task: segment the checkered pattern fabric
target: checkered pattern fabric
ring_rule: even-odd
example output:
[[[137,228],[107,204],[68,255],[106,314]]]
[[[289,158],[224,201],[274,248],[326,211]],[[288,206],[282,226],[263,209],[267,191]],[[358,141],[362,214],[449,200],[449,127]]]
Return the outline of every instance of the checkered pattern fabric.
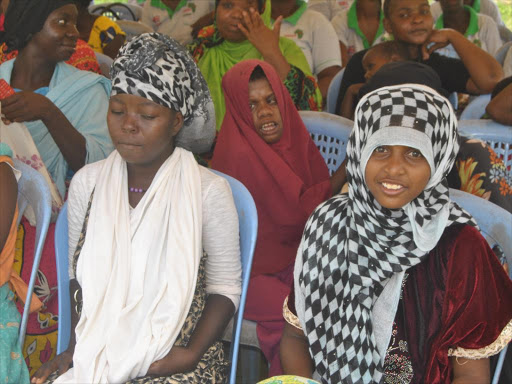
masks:
[[[377,350],[373,333],[371,312],[375,301],[383,290],[384,283],[393,273],[403,271],[421,262],[436,244],[445,228],[454,223],[469,223],[476,226],[471,216],[450,200],[446,177],[454,162],[458,150],[456,118],[448,101],[429,88],[417,85],[409,84],[379,89],[363,97],[356,110],[356,123],[349,139],[347,171],[349,186],[349,194],[334,197],[318,207],[309,219],[303,235],[302,271],[299,277],[299,288],[305,298],[305,329],[316,368],[324,383],[380,383],[383,377],[383,358]],[[392,210],[384,208],[374,199],[364,181],[364,170],[360,164],[367,162],[362,152],[371,154],[374,148],[366,148],[368,141],[382,128],[392,133],[394,127],[415,129],[427,135],[425,147],[432,147],[432,157],[426,160],[435,166],[424,192],[403,208]],[[424,239],[428,239],[428,246],[418,246]],[[401,138],[400,145],[407,145]],[[416,142],[409,145],[416,147]]]

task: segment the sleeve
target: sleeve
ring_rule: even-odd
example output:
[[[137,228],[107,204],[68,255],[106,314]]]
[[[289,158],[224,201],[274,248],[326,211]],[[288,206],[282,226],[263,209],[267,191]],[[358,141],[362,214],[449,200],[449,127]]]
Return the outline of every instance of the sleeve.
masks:
[[[477,229],[466,225],[458,237],[451,257],[448,264],[448,274],[446,283],[445,300],[443,304],[444,344],[448,346],[448,356],[462,357],[472,359],[486,358],[498,353],[505,347],[512,338],[512,282],[508,277],[499,261]]]
[[[362,64],[362,60],[367,51],[368,50],[361,50],[363,51],[356,52],[350,59],[345,69],[341,83],[339,92],[337,102],[336,110],[339,110],[340,107],[346,92],[350,85],[358,83],[365,83],[364,70]]]
[[[508,77],[512,76],[512,47],[509,49],[504,61],[503,67],[504,73],[504,77]]]
[[[87,166],[76,173],[72,180],[69,188],[67,204],[68,206],[68,258],[68,270],[69,278],[71,279],[75,278],[73,267],[73,256],[80,237],[90,195],[87,190],[85,181],[87,176]]]
[[[339,41],[341,41],[344,45],[348,47],[349,43],[347,35],[348,35],[349,31],[348,23],[347,18],[347,12],[346,11],[339,13],[332,19],[331,23]]]
[[[314,38],[313,49],[312,53],[313,59],[313,71],[316,75],[328,67],[335,66],[341,66],[341,54],[336,32],[330,22],[321,14],[316,14],[317,18],[316,24],[313,28]]]
[[[104,86],[98,83],[89,88],[88,92],[84,92],[80,102],[88,107],[82,109],[81,114],[76,114],[72,116],[68,116],[73,125],[84,137],[86,141],[86,149],[87,153],[85,163],[88,164],[105,159],[114,149],[109,133],[105,117],[108,111],[109,99]]]
[[[238,216],[231,191],[227,181],[220,177],[215,177],[207,190],[203,205],[203,248],[207,254],[206,271],[206,289],[208,294],[219,294],[229,298],[237,310],[241,292],[241,265],[239,241],[239,229]]]
[[[481,19],[481,27],[479,33],[481,37],[483,43],[485,43],[486,51],[490,54],[494,56],[498,49],[501,47],[502,43],[499,33],[498,27],[494,20],[484,15],[479,15],[479,22]]]
[[[466,86],[467,82],[470,78],[470,75],[463,62],[459,59],[452,58],[433,53],[425,63],[435,70],[440,77],[443,88],[449,92],[458,92],[467,93]]]

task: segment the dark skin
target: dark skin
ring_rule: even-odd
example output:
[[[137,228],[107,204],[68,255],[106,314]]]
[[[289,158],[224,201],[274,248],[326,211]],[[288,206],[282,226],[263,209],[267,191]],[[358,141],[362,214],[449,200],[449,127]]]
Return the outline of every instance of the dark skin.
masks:
[[[458,0],[457,2],[442,0],[440,2],[443,11],[444,25],[446,28],[450,28],[454,29],[462,34],[464,34],[467,29],[469,25],[470,17],[470,13],[464,7],[464,3],[462,0]]]
[[[113,96],[110,101],[107,120],[112,141],[120,154],[127,163],[128,186],[148,189],[155,175],[162,165],[174,151],[174,139],[183,125],[183,117],[180,113],[138,96],[122,94]],[[231,300],[224,296],[212,294],[207,297],[205,307],[187,346],[173,346],[167,355],[162,359],[154,362],[150,365],[147,374],[157,376],[168,376],[178,373],[185,373],[194,369],[206,351],[215,341],[220,339],[224,330],[234,313],[235,308]],[[72,332],[69,346],[67,350],[42,366],[34,375],[31,383],[43,383],[52,372],[58,370],[61,374],[70,368],[75,346],[75,332]],[[145,193],[128,192],[130,206],[136,207]],[[76,304],[74,296],[79,283],[73,279],[70,283],[70,292],[73,309]],[[72,329],[76,328],[79,318],[72,310]]]
[[[486,108],[486,111],[492,119],[502,124],[512,126],[512,84],[509,84],[490,101]]]
[[[94,23],[99,16],[100,15],[94,15],[89,13],[87,7],[79,8],[77,23],[77,28],[79,32],[80,39],[81,39],[87,42],[89,38]],[[116,35],[113,40],[103,47],[103,53],[111,58],[115,59],[119,50],[125,41],[125,35]]]
[[[356,5],[356,12],[359,26],[361,30],[370,44],[373,44],[379,25],[380,19],[381,5],[379,0],[357,0]],[[342,56],[342,64],[344,68],[348,62],[348,56],[347,47],[340,41]]]
[[[74,5],[68,4],[52,12],[48,17],[41,31],[35,34],[26,46],[19,54],[15,62],[11,77],[11,87],[23,90],[2,101],[2,112],[5,116],[4,122],[8,124],[12,122],[27,122],[41,120],[45,125],[72,170],[77,171],[85,164],[86,152],[86,140],[75,128],[61,111],[46,97],[32,91],[49,85],[56,66],[58,62],[68,60],[74,51],[78,35],[76,24],[77,10]]]
[[[271,15],[272,19],[277,20],[281,16],[285,18],[292,15],[298,8],[297,2],[294,0],[272,0],[272,4]],[[327,97],[327,93],[328,89],[333,77],[341,70],[341,66],[333,66],[326,68],[317,74],[317,80],[319,88],[322,94],[322,97],[325,103]]]
[[[0,163],[0,184],[1,188],[0,199],[0,212],[2,212],[2,216],[0,220],[0,253],[3,248],[8,237],[14,216],[17,202],[17,195],[18,191],[17,182],[12,169],[7,163]]]

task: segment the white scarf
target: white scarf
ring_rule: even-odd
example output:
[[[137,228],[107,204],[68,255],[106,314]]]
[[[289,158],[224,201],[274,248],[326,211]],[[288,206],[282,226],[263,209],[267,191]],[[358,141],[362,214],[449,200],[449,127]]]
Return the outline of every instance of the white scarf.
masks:
[[[97,180],[89,218],[86,239],[77,263],[77,279],[83,291],[83,309],[76,331],[77,342],[73,359],[74,367],[57,379],[54,383],[119,383],[145,375],[153,362],[163,358],[169,352],[181,330],[192,302],[202,250],[202,205],[200,171],[192,153],[177,147],[157,172],[151,185],[138,205],[130,213],[126,164],[116,150],[105,161]]]

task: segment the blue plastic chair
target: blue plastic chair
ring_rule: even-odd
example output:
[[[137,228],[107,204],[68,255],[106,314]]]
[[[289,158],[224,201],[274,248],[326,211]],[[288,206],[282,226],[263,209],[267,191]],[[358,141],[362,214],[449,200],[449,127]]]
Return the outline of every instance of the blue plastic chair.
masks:
[[[98,61],[99,67],[100,65],[101,74],[106,77],[110,79],[110,69],[113,63],[113,59],[110,57],[104,54],[95,51],[95,55]]]
[[[486,142],[498,155],[502,159],[506,167],[510,172],[512,165],[512,126],[507,126],[496,122],[492,120],[463,120],[459,122],[459,132],[461,135],[474,137]]]
[[[494,56],[497,61],[503,66],[506,56],[510,48],[511,50],[512,48],[512,41],[508,41],[499,48],[496,52]]]
[[[472,100],[469,103],[463,111],[459,119],[460,120],[481,119],[484,114],[486,113],[485,109],[489,102],[490,102],[491,96],[490,94],[483,94],[485,95],[480,95],[476,97]]]
[[[36,219],[36,229],[34,259],[28,287],[28,291],[23,313],[19,334],[20,345],[23,346],[27,327],[30,306],[44,245],[51,217],[52,198],[48,184],[42,175],[27,164],[15,159],[14,164],[15,168],[21,171],[22,175],[18,183],[18,210],[19,212],[17,224],[18,225],[25,210],[29,204],[32,208]]]
[[[250,193],[242,183],[232,177],[215,170],[211,170],[227,180],[232,191],[239,221],[240,245],[242,268],[242,292],[238,310],[233,319],[234,324],[232,328],[230,356],[231,365],[230,372],[230,383],[234,384],[236,379],[236,373],[244,310],[257,235],[258,225],[257,210],[253,199]],[[69,291],[68,256],[68,235],[67,202],[61,210],[57,221],[55,233],[55,245],[59,296],[58,300],[59,308],[59,320],[58,331],[57,354],[64,352],[68,347],[71,328],[71,315]]]
[[[340,88],[345,68],[342,68],[332,79],[328,89],[327,95],[326,106],[326,111],[333,114],[336,114],[336,106]]]
[[[349,136],[353,126],[353,121],[343,117],[324,112],[306,111],[300,111],[299,113],[306,127],[312,138],[322,155],[327,165],[331,175],[337,170],[346,157],[346,148]]]
[[[484,199],[459,190],[450,189],[450,198],[470,213],[476,220],[480,228],[482,235],[485,237],[491,248],[498,246],[503,250],[508,264],[511,278],[512,278],[512,238],[511,234],[512,224],[512,214],[500,207]],[[508,346],[507,345],[500,353],[493,377],[492,384],[497,384],[500,376]]]

